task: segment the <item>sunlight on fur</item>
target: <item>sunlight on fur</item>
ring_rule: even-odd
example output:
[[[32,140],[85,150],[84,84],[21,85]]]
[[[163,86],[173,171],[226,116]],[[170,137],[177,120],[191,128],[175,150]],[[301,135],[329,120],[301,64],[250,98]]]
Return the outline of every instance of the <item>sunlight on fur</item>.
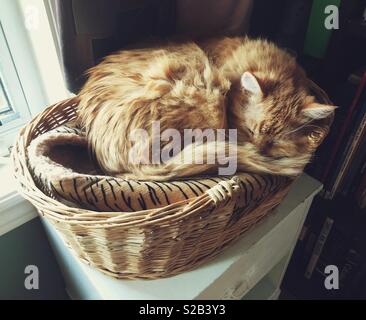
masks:
[[[334,106],[320,104],[310,95],[305,73],[292,56],[268,41],[245,38],[212,39],[199,43],[191,42],[167,45],[162,47],[121,51],[105,58],[100,64],[89,70],[89,78],[79,94],[80,103],[78,109],[79,121],[86,130],[89,147],[104,172],[116,176],[146,180],[166,180],[203,174],[217,174],[220,163],[219,154],[227,154],[228,148],[234,146],[227,141],[217,142],[192,143],[180,152],[203,152],[204,160],[213,155],[218,160],[214,163],[177,163],[175,157],[183,156],[179,153],[167,161],[159,163],[140,163],[128,160],[132,148],[138,157],[150,150],[154,137],[152,133],[152,123],[159,120],[161,129],[175,129],[183,136],[184,129],[236,129],[235,159],[239,171],[267,173],[296,177],[301,172],[324,137],[320,134],[323,124],[322,120],[334,114]],[[142,129],[149,133],[148,138],[132,142],[129,136],[134,129]],[[161,141],[162,147],[166,146],[170,141]]]

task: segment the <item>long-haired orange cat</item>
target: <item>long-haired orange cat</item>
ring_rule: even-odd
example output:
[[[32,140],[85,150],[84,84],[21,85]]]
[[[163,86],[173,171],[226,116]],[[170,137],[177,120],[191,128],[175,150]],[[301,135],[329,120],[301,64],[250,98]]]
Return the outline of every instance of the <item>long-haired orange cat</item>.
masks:
[[[229,157],[235,157],[238,170],[286,175],[298,175],[309,160],[317,145],[312,136],[321,124],[321,120],[331,115],[334,110],[333,106],[319,104],[309,95],[306,76],[293,57],[267,41],[244,38],[224,38],[209,41],[199,45],[193,42],[162,47],[122,51],[110,56],[89,71],[89,78],[79,95],[79,118],[86,131],[90,146],[101,168],[108,174],[150,180],[163,180],[209,173],[217,173],[221,157],[231,150]],[[224,141],[197,143],[193,141],[168,161],[153,164],[151,148],[154,140],[152,126],[157,120],[161,130],[174,129],[184,137],[185,129],[237,129],[237,145]],[[199,151],[203,153],[203,163],[187,163],[178,160],[184,155]],[[130,135],[135,129],[148,131],[148,138],[131,141]],[[131,149],[135,155],[140,161],[131,161]],[[211,155],[217,158],[214,162],[207,161]],[[162,141],[163,148],[169,141]]]

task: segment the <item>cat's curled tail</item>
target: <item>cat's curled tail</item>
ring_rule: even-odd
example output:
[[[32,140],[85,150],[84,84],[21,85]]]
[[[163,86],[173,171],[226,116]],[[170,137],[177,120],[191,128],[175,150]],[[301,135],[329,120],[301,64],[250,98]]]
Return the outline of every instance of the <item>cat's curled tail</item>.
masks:
[[[122,178],[145,180],[163,181],[186,177],[209,174],[222,175],[233,175],[237,172],[246,172],[263,173],[293,177],[299,175],[305,166],[311,160],[311,154],[306,154],[295,157],[272,158],[261,155],[253,144],[247,143],[239,145],[215,141],[217,142],[199,143],[193,143],[187,146],[178,154],[166,162],[159,164],[148,164],[136,166],[131,173],[123,174],[118,175]],[[189,155],[201,155],[199,164],[194,161],[194,157]],[[222,170],[222,168],[228,168],[230,165],[230,169]],[[191,160],[192,157],[193,161],[186,161],[187,159]]]

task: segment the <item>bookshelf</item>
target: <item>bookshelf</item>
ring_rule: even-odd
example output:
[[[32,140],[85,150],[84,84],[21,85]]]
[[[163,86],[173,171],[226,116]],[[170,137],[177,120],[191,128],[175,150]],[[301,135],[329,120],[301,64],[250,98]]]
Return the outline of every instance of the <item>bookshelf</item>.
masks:
[[[315,155],[313,163],[306,168],[306,172],[324,184],[324,190],[315,199],[304,224],[302,235],[297,244],[284,280],[284,287],[299,299],[340,299],[349,298],[360,299],[366,297],[366,241],[363,230],[366,226],[366,210],[361,204],[365,206],[366,188],[366,41],[366,22],[362,16],[366,6],[366,0],[350,0],[340,2],[340,29],[333,31],[323,56],[314,56],[302,50],[298,50],[298,58],[310,77],[326,91],[335,105],[339,106],[330,133]],[[324,289],[324,270],[327,265],[335,265],[339,268],[340,290],[330,291]]]
[[[339,106],[330,133],[318,150],[312,162],[306,169],[307,173],[324,184],[325,188],[314,200],[285,276],[283,286],[292,295],[299,299],[366,298],[366,236],[363,236],[366,225],[366,209],[360,208],[357,198],[362,190],[359,186],[363,184],[364,196],[363,204],[366,208],[366,155],[362,157],[362,149],[366,153],[366,134],[361,134],[359,140],[355,142],[352,154],[347,165],[343,166],[339,161],[351,155],[346,146],[353,143],[359,125],[366,108],[361,113],[363,97],[356,101],[355,94],[366,67],[366,24],[364,20],[366,5],[366,0],[343,0],[339,1],[327,0],[307,0],[277,1],[270,4],[265,0],[259,0],[254,3],[250,35],[270,39],[294,54],[311,79],[326,91],[335,105]],[[323,268],[325,264],[337,264],[342,277],[341,288],[336,292],[324,291],[324,279]],[[327,219],[332,219],[333,223],[310,278],[306,279],[305,274],[323,226]],[[339,30],[321,30],[323,24],[323,8],[329,4],[337,5],[339,9]],[[349,115],[350,120],[343,130],[340,130],[354,100],[354,112]],[[342,179],[338,179],[338,187],[332,188],[338,176],[338,171],[343,173]],[[270,287],[265,278],[263,285],[263,290]],[[344,131],[343,139],[339,139],[340,131]],[[366,94],[366,89],[360,93]]]

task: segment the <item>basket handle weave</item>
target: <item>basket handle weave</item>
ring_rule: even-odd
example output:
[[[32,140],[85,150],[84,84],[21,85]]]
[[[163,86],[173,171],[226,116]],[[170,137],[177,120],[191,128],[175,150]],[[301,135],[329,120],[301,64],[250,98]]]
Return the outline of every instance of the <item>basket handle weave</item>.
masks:
[[[223,201],[227,201],[228,198],[232,198],[235,194],[237,192],[241,189],[239,184],[240,180],[237,176],[234,176],[231,180],[227,181],[222,181],[217,184],[210,189],[205,192],[211,197],[211,198],[214,202],[216,204]]]

